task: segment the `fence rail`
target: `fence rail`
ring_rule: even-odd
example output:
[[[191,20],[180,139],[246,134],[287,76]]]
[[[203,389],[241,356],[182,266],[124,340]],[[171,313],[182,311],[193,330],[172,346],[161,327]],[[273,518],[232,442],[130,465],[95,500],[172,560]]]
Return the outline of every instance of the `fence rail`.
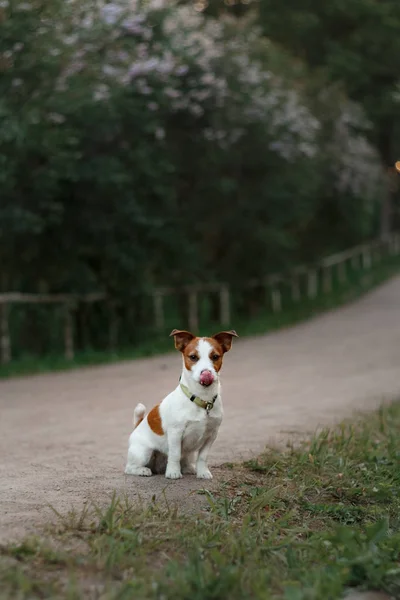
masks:
[[[385,255],[398,256],[400,252],[400,233],[393,233],[385,242],[373,241],[324,258],[314,264],[300,266],[286,273],[272,275],[259,279],[253,279],[246,282],[248,288],[265,288],[269,295],[271,309],[274,314],[285,309],[282,291],[282,283],[289,286],[291,302],[298,303],[304,295],[307,299],[315,299],[319,293],[326,294],[332,292],[334,269],[340,284],[345,284],[348,278],[348,264],[354,269],[366,271],[382,260]],[[117,326],[114,301],[103,292],[82,295],[76,294],[38,294],[14,292],[0,293],[0,360],[3,365],[9,363],[12,357],[9,324],[9,309],[14,304],[56,304],[64,307],[64,353],[67,360],[72,360],[75,354],[74,343],[73,313],[78,303],[92,304],[107,301],[110,315],[109,324],[109,334],[110,348],[116,349],[117,343]],[[221,325],[229,325],[231,318],[231,294],[229,284],[223,282],[190,285],[178,288],[168,287],[160,287],[146,294],[152,297],[154,329],[161,331],[165,330],[165,298],[179,294],[186,294],[188,304],[188,327],[193,330],[198,330],[199,322],[199,311],[198,294],[203,293],[217,293],[219,300],[219,312]],[[305,280],[306,286],[300,285],[301,279]]]

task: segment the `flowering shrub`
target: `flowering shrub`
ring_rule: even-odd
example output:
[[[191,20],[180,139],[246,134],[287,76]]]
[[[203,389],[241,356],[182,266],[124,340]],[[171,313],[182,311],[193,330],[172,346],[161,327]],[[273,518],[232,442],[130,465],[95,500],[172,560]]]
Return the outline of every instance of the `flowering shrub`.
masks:
[[[376,199],[379,195],[383,182],[383,172],[378,152],[368,141],[365,134],[371,127],[365,118],[360,107],[350,102],[341,104],[339,114],[334,123],[334,134],[330,144],[334,180],[337,190],[341,193],[363,198],[367,201]]]

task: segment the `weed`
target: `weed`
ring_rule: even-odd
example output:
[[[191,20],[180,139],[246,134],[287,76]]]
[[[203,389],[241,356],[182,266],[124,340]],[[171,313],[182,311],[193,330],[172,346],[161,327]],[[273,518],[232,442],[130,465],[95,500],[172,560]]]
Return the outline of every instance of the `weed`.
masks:
[[[114,497],[107,507],[93,505],[66,517],[60,516],[61,527],[54,533],[51,545],[34,538],[19,545],[1,548],[0,557],[0,586],[2,599],[26,599],[30,598],[126,600],[133,598],[161,600],[238,600],[248,597],[258,600],[331,600],[342,598],[349,587],[386,591],[396,598],[400,597],[400,473],[398,468],[400,452],[400,404],[396,403],[352,424],[346,423],[332,430],[325,430],[300,447],[284,452],[269,450],[259,457],[242,465],[231,464],[225,469],[226,479],[215,491],[202,490],[207,502],[207,510],[201,514],[181,515],[174,507],[153,503],[146,507],[131,504],[127,499]],[[82,550],[66,551],[66,543],[72,544],[74,538],[85,543]]]

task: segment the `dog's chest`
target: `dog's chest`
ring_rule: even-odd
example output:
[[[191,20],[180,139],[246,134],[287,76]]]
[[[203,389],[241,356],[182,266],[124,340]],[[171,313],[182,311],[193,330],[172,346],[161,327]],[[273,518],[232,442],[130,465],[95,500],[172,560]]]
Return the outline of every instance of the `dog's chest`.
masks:
[[[189,452],[200,449],[201,447],[207,440],[219,427],[221,420],[220,415],[207,415],[205,411],[201,419],[189,420],[188,421],[185,427],[182,443],[184,451]]]

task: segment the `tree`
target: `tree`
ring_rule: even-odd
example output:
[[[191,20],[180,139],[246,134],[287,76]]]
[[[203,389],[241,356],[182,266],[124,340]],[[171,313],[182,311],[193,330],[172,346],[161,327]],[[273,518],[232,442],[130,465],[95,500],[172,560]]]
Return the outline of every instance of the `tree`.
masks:
[[[260,17],[265,35],[282,44],[298,57],[320,73],[321,81],[341,82],[351,98],[362,105],[373,126],[371,139],[378,149],[384,165],[390,169],[396,159],[399,148],[395,132],[399,124],[399,113],[394,94],[398,78],[398,58],[400,51],[400,14],[397,0],[333,0],[327,3],[316,0],[289,0],[283,3],[278,0],[263,0],[259,3]],[[390,229],[390,193],[389,188],[382,201],[381,232],[384,238]]]
[[[195,11],[188,5],[177,6],[168,1],[94,0],[1,0],[0,5],[0,185],[0,253],[4,290],[70,292],[105,291],[125,314],[131,311],[130,326],[123,329],[128,337],[151,322],[151,305],[143,300],[143,291],[156,286],[218,280],[232,282],[240,295],[240,283],[360,241],[373,232],[372,206],[381,167],[365,135],[363,119],[342,93],[313,94],[308,70],[270,41],[262,38],[253,19],[221,15],[218,19]],[[95,327],[100,337],[105,327]]]

